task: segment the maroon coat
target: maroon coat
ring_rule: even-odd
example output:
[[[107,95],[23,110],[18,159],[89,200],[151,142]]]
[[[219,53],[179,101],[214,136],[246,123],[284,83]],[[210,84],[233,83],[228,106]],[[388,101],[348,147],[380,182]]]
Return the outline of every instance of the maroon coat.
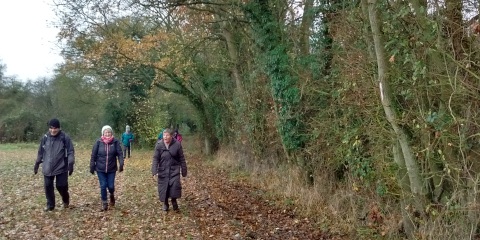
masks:
[[[182,145],[176,139],[172,139],[168,149],[167,149],[163,139],[158,141],[157,142],[155,148],[152,164],[152,175],[158,174],[158,189],[160,201],[165,202],[169,198],[181,198],[182,188],[180,178],[180,172],[183,177],[187,177],[187,167],[183,152]]]

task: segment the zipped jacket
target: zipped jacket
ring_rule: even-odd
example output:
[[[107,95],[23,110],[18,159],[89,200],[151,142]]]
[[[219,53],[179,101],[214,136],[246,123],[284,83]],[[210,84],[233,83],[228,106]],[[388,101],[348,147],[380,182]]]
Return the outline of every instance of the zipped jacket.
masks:
[[[134,136],[132,132],[124,132],[122,135],[121,141],[122,139],[123,146],[128,147],[131,145],[131,141],[133,141],[134,140]]]
[[[69,136],[62,131],[60,131],[56,136],[52,136],[48,131],[42,138],[38,151],[36,162],[37,165],[42,164],[42,173],[46,176],[55,176],[73,169],[75,161],[74,154],[74,147],[71,140]]]
[[[91,172],[95,171],[108,173],[109,172],[114,172],[118,170],[117,159],[120,166],[123,166],[124,162],[124,159],[121,146],[119,141],[115,137],[109,144],[105,144],[101,139],[98,139],[94,145],[92,151],[90,163],[90,168]]]

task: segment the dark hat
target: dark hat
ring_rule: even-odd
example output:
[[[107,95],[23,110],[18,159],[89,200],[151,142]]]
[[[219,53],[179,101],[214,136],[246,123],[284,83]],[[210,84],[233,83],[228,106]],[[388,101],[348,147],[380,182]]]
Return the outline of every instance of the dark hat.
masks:
[[[60,123],[58,119],[54,118],[52,119],[48,122],[48,126],[51,127],[60,128]]]

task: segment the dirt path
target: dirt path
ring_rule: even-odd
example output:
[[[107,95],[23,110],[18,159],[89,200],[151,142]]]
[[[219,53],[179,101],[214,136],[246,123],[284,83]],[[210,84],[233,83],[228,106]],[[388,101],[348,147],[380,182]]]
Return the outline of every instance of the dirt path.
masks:
[[[186,202],[192,215],[196,219],[202,238],[227,239],[337,239],[320,231],[318,226],[307,219],[296,216],[292,209],[280,208],[270,201],[264,198],[265,194],[259,189],[243,183],[230,181],[227,173],[208,167],[201,163],[199,159],[191,159],[189,163],[192,170],[190,178],[185,182]]]

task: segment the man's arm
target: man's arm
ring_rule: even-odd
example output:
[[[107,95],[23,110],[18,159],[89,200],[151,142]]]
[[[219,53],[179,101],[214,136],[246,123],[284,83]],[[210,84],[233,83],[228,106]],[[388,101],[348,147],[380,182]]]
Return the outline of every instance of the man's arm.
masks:
[[[74,146],[69,136],[67,135],[65,135],[66,145],[66,156],[68,160],[68,170],[70,176],[73,173],[75,161],[75,155]]]
[[[37,158],[35,162],[34,169],[34,174],[37,174],[38,172],[39,166],[43,161],[43,155],[44,147],[43,149],[44,142],[44,138],[43,136],[40,142],[39,147],[37,154]]]

